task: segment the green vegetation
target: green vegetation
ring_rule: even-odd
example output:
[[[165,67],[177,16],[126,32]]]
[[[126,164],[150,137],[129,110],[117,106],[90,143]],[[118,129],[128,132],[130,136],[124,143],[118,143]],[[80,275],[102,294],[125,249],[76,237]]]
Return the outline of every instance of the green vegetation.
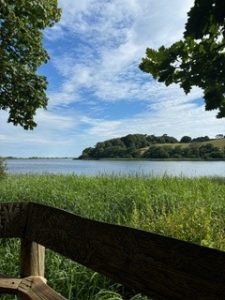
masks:
[[[0,179],[3,179],[6,175],[6,165],[4,159],[3,160],[0,156]]]
[[[186,93],[190,93],[192,86],[198,86],[204,91],[205,109],[208,110],[218,109],[217,118],[225,117],[225,87],[224,83],[225,71],[225,2],[220,0],[195,0],[194,5],[189,12],[183,39],[176,42],[167,48],[162,46],[157,50],[149,48],[146,51],[146,56],[142,61],[140,68],[145,72],[149,73],[160,82],[164,82],[167,86],[173,83],[177,83]]]
[[[179,177],[126,177],[100,176],[96,177],[51,175],[17,175],[8,176],[0,182],[0,202],[21,201],[32,201],[46,204],[64,209],[89,218],[129,226],[159,233],[225,251],[225,221],[224,217],[225,211],[225,183],[224,179],[215,179],[199,178],[191,179]],[[123,288],[110,280],[52,252],[47,250],[46,269],[46,276],[52,286],[70,300],[77,298],[81,300],[123,300],[146,300],[146,297],[138,295],[132,290]],[[0,244],[0,267],[1,273],[18,275],[19,265],[19,248],[17,240],[4,240]],[[14,299],[7,296],[0,299]]]
[[[172,147],[170,146],[151,146],[148,150],[144,152],[143,157],[148,158],[153,158],[160,159],[158,158],[166,159],[170,158],[183,159],[189,159],[208,160],[212,160],[219,159],[224,160],[225,158],[225,148],[220,148],[216,147],[209,143],[203,145],[194,143],[185,147],[179,146]]]
[[[6,110],[9,114],[8,122],[12,122],[15,125],[20,125],[25,129],[33,129],[36,125],[34,118],[35,113],[38,108],[46,108],[47,104],[47,97],[45,93],[47,86],[47,81],[45,77],[36,73],[42,63],[46,63],[49,57],[46,51],[42,46],[42,31],[47,27],[54,25],[60,18],[60,9],[57,8],[57,0],[28,0],[30,1],[18,0],[14,1],[10,0],[0,0],[0,109]]]
[[[208,136],[193,138],[185,136],[181,138],[179,143],[176,138],[164,134],[163,136],[158,136],[142,134],[130,134],[121,138],[117,138],[97,143],[94,148],[89,147],[83,150],[82,154],[78,159],[90,159],[113,158],[148,159],[184,159],[207,160],[225,160],[225,139],[217,140],[210,140]]]

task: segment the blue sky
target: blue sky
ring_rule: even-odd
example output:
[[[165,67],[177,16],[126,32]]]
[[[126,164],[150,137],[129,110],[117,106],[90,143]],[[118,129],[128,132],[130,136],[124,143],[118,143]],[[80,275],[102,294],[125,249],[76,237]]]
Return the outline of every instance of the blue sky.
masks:
[[[48,110],[38,110],[35,118],[39,126],[32,131],[25,131],[21,128],[6,123],[8,113],[0,111],[0,140],[1,144],[0,155],[25,157],[30,156],[68,156],[72,157],[80,155],[83,149],[94,145],[99,141],[121,136],[132,133],[139,133],[161,135],[165,133],[180,138],[184,135],[189,135],[193,137],[205,135],[212,137],[219,133],[225,133],[225,121],[216,119],[216,111],[205,112],[201,89],[194,88],[190,94],[186,96],[178,86],[174,85],[167,87],[158,83],[147,74],[142,73],[138,67],[145,52],[146,47],[156,48],[163,44],[167,46],[182,37],[187,12],[193,4],[194,0],[84,0],[80,1],[70,0],[60,0],[59,4],[63,11],[61,21],[52,28],[45,30],[43,43],[51,58],[48,64],[41,67],[39,72],[47,76],[49,84],[47,93],[49,98]]]

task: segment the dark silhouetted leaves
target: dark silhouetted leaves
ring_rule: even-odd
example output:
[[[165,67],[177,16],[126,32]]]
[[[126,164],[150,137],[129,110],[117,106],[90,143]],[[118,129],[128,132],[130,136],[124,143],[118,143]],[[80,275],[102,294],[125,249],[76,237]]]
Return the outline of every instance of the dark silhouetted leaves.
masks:
[[[149,48],[146,51],[146,56],[140,65],[140,69],[145,72],[149,73],[160,82],[164,82],[167,86],[173,83],[178,83],[185,92],[188,94],[193,86],[199,86],[204,92],[205,106],[206,110],[218,109],[218,118],[225,117],[225,85],[224,81],[225,75],[225,1],[217,0],[195,0],[194,6],[189,12],[184,34],[184,38],[167,48],[161,46],[157,51]]]

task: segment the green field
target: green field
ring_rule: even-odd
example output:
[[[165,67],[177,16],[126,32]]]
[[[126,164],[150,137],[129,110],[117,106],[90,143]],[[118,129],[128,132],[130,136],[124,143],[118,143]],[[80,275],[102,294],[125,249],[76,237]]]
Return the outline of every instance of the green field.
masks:
[[[211,144],[216,147],[223,148],[225,147],[225,139],[210,139],[209,141],[201,142],[196,142],[195,144],[199,145],[199,146],[201,145],[205,145],[210,143]],[[163,144],[155,144],[155,146],[164,146],[166,145],[172,147],[180,146],[183,147],[187,147],[191,145],[192,144],[194,143],[169,143],[165,144],[165,143]]]
[[[118,177],[103,176],[95,177],[44,175],[12,175],[0,181],[0,202],[19,201],[30,201],[43,203],[65,209],[85,217],[117,224],[121,224],[174,237],[209,247],[225,250],[225,198],[225,180],[217,178],[212,179],[202,178],[191,179],[179,177]],[[69,299],[91,300],[122,299],[143,300],[148,298],[136,294],[133,290],[126,289],[106,278],[47,250],[46,267],[46,276],[50,285]],[[17,276],[19,272],[19,244],[17,240],[6,240],[2,239],[0,249],[0,273]],[[0,299],[14,299],[13,297],[5,296]]]
[[[208,141],[203,142],[189,143],[158,143],[154,144],[154,146],[159,147],[163,147],[168,146],[172,148],[174,148],[178,146],[182,147],[180,148],[185,148],[190,146],[191,145],[195,144],[199,146],[208,144],[212,144],[215,147],[224,148],[225,146],[225,139],[211,139]],[[145,147],[140,149],[140,153],[143,154],[147,149],[148,151],[149,147]]]

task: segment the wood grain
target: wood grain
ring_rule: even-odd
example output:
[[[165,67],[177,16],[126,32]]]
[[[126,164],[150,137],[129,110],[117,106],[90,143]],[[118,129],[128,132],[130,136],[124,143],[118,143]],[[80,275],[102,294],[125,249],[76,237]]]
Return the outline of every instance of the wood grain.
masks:
[[[0,203],[0,238],[7,237],[9,238],[14,237],[22,237],[24,233],[27,219],[28,209],[28,204],[26,203]]]
[[[214,300],[219,299],[225,299],[225,253],[151,233],[120,226],[103,223],[79,217],[61,210],[32,203],[25,234],[26,239],[37,242],[98,272],[107,275],[117,282],[133,288],[157,299],[171,299],[175,300],[206,299]]]
[[[22,239],[21,242],[21,277],[35,276],[39,276],[44,278],[45,262],[45,248],[41,245],[38,244],[34,242],[29,241],[26,239]]]
[[[0,293],[6,293],[18,295],[21,299],[32,300],[66,300],[65,298],[56,292],[46,284],[42,277],[35,276],[32,276],[21,279],[13,278],[0,278]]]
[[[36,277],[30,276],[32,277],[27,277],[23,279],[20,283],[18,287],[18,293],[24,298],[22,299],[33,300],[66,300],[66,299],[51,288],[44,282],[42,278],[38,277]]]
[[[3,293],[16,294],[18,289],[19,285],[20,284],[22,279],[11,278],[3,277],[5,278],[0,278],[0,293]]]

